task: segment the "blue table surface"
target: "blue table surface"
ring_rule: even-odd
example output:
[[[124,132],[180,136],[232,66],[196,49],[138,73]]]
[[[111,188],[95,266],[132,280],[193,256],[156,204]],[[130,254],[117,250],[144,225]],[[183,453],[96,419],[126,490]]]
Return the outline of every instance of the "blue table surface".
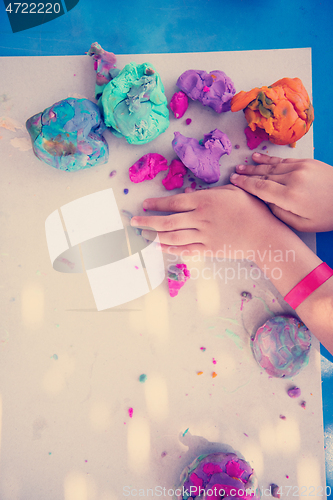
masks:
[[[117,54],[253,50],[312,47],[313,101],[315,112],[314,143],[314,157],[333,166],[333,144],[332,135],[329,131],[330,96],[333,91],[333,0],[212,0],[160,0],[156,3],[145,0],[128,0],[124,2],[112,0],[80,0],[75,7],[67,11],[64,0],[60,0],[66,14],[40,26],[13,33],[6,12],[4,3],[0,5],[0,56],[40,56],[83,55],[94,41],[98,41],[104,48]],[[323,372],[322,385],[327,475],[327,484],[333,488],[333,356],[321,346]],[[333,232],[317,234],[317,254],[333,268]]]

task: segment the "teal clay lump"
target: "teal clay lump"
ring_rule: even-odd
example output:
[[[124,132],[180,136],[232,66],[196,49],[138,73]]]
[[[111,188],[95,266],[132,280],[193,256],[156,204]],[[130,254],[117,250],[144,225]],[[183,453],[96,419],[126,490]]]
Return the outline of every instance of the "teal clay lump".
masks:
[[[38,158],[54,168],[67,171],[75,171],[106,163],[109,155],[107,142],[101,134],[106,130],[98,106],[87,99],[68,98],[54,104],[50,107],[28,119],[26,123],[26,127],[30,135],[34,153]]]
[[[148,63],[138,64],[133,62],[128,64],[104,87],[102,95],[99,100],[99,105],[104,116],[104,120],[107,127],[111,127],[114,134],[118,136],[124,136],[130,144],[144,144],[153,140],[166,130],[169,125],[169,111],[167,105],[167,99],[164,93],[164,88],[160,76],[152,65]]]

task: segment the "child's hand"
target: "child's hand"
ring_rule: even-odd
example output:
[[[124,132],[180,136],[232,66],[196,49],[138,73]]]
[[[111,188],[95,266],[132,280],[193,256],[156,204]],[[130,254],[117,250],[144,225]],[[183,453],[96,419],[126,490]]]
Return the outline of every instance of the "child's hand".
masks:
[[[297,230],[309,232],[333,230],[333,167],[317,160],[285,159],[254,153],[251,158],[259,165],[239,165],[235,168],[238,175],[233,174],[230,179],[233,184],[256,196],[266,202],[276,217]]]
[[[279,227],[285,226],[276,219],[264,203],[242,190],[232,185],[219,187],[171,196],[145,200],[143,207],[147,210],[166,212],[175,212],[171,215],[159,216],[137,216],[131,219],[131,225],[150,227],[158,231],[160,241],[164,252],[187,255],[202,254],[210,250],[216,257],[241,259],[246,258],[249,252],[254,253],[267,247],[271,237],[276,237]],[[148,239],[153,239],[152,232],[144,230],[142,235]]]

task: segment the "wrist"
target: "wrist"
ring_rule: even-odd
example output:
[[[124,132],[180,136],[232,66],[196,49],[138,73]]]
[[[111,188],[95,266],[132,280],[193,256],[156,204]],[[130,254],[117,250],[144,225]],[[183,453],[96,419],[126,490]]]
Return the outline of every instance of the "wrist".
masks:
[[[301,303],[305,300],[321,286],[333,275],[333,270],[325,263],[323,262],[308,274],[294,287],[287,294],[284,299],[292,308],[296,310]]]
[[[286,226],[281,223],[281,227],[274,227],[267,235],[264,246],[260,246],[257,251],[258,258],[256,259],[256,263],[270,280],[281,294],[284,296],[322,262],[320,258],[310,250],[306,244],[291,230]]]

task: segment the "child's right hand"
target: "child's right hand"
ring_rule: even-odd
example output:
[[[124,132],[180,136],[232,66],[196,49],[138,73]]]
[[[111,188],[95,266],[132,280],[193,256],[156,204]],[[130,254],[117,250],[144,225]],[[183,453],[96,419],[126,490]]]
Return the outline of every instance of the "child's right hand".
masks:
[[[320,161],[309,159],[283,159],[255,153],[251,156],[258,165],[237,165],[236,170],[237,175],[233,174],[230,179],[231,183],[258,197],[267,203],[274,215],[284,222],[297,230],[308,232],[329,231],[333,230],[333,167]]]

